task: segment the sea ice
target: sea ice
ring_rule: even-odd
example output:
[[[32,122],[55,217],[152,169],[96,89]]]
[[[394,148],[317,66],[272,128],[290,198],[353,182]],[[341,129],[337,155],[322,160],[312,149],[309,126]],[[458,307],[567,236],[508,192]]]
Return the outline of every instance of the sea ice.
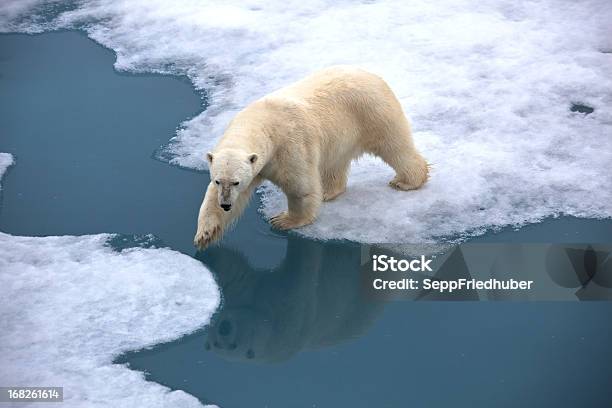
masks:
[[[316,223],[298,231],[310,237],[347,239],[365,242],[432,242],[481,233],[490,228],[535,222],[549,216],[612,217],[611,171],[612,141],[612,4],[607,0],[590,0],[580,2],[487,0],[477,2],[464,0],[414,1],[407,4],[400,0],[369,2],[335,1],[236,1],[218,2],[195,0],[91,0],[75,2],[70,10],[45,4],[24,5],[13,0],[6,2],[0,15],[0,30],[32,32],[63,28],[83,28],[92,39],[117,52],[117,70],[185,74],[207,97],[209,105],[205,112],[185,122],[160,155],[175,164],[205,169],[204,153],[212,148],[233,115],[250,102],[317,69],[334,64],[355,64],[384,76],[396,93],[413,123],[416,143],[432,165],[431,180],[418,192],[396,192],[385,185],[393,174],[383,162],[367,157],[353,165],[347,194],[324,206]],[[263,212],[267,218],[284,208],[284,199],[276,188],[263,187]],[[577,104],[594,110],[588,114],[571,110]]]
[[[14,160],[12,155],[7,153],[0,153],[0,180],[1,180],[4,174],[9,167],[14,164]],[[1,188],[1,183],[0,185],[0,190]]]

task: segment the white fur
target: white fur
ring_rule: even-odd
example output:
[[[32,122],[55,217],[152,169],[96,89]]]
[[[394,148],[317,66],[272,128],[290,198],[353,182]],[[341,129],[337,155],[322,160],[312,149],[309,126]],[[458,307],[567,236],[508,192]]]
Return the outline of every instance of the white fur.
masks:
[[[418,189],[427,179],[428,172],[427,163],[414,147],[409,124],[397,99],[388,86],[380,77],[354,67],[336,66],[317,72],[294,84],[279,90],[249,105],[232,120],[213,152],[208,154],[211,180],[200,210],[194,244],[201,248],[220,238],[227,225],[240,215],[256,186],[265,178],[280,187],[288,198],[288,211],[271,218],[272,225],[280,229],[296,228],[312,223],[315,219],[322,201],[332,200],[345,191],[349,167],[352,160],[365,153],[370,153],[380,157],[396,171],[396,176],[390,182],[391,187],[401,190]],[[223,211],[222,206],[231,205],[231,210]]]

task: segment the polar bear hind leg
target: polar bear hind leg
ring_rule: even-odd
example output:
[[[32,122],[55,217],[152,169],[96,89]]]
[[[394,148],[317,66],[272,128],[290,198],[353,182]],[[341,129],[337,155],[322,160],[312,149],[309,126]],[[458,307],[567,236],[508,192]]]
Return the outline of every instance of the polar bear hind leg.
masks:
[[[428,177],[429,168],[428,164],[416,149],[412,140],[409,126],[401,124],[400,126],[393,126],[379,138],[377,138],[377,143],[372,147],[371,153],[379,157],[395,170],[396,176],[388,183],[392,188],[403,191],[418,189],[427,181]]]

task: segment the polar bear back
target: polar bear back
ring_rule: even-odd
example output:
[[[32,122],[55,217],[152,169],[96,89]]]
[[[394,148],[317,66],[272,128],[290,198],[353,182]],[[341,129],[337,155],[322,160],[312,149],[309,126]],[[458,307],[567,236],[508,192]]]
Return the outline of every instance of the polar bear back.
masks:
[[[381,144],[394,145],[398,137],[411,144],[410,127],[399,102],[385,81],[377,75],[352,66],[334,66],[316,72],[297,82],[276,91],[252,103],[233,119],[216,148],[240,148],[257,152],[271,152],[271,164],[265,168],[263,176],[274,181],[296,165],[305,169],[317,165],[323,171],[331,166],[344,166],[355,158],[366,152],[374,153]],[[303,169],[292,169],[300,173]]]
[[[313,134],[320,136],[324,149],[326,143],[334,147],[358,146],[367,148],[380,141],[381,133],[388,131],[390,125],[408,125],[398,100],[382,78],[374,74],[352,66],[333,66],[317,72],[291,85],[270,94],[261,100],[270,103],[294,107],[296,111],[302,113],[305,123],[312,124],[320,131]]]

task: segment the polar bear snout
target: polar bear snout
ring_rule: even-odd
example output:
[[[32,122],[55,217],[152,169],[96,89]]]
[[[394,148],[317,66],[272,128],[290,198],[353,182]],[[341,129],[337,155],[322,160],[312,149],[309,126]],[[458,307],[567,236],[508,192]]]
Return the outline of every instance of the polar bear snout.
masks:
[[[218,204],[223,210],[227,212],[231,211],[233,204],[239,195],[239,191],[237,187],[238,182],[232,182],[216,181],[218,188]]]
[[[225,188],[222,188],[218,198],[219,202],[219,206],[225,211],[227,212],[231,210],[233,201],[233,196],[231,187],[226,187],[228,188],[223,187]]]

